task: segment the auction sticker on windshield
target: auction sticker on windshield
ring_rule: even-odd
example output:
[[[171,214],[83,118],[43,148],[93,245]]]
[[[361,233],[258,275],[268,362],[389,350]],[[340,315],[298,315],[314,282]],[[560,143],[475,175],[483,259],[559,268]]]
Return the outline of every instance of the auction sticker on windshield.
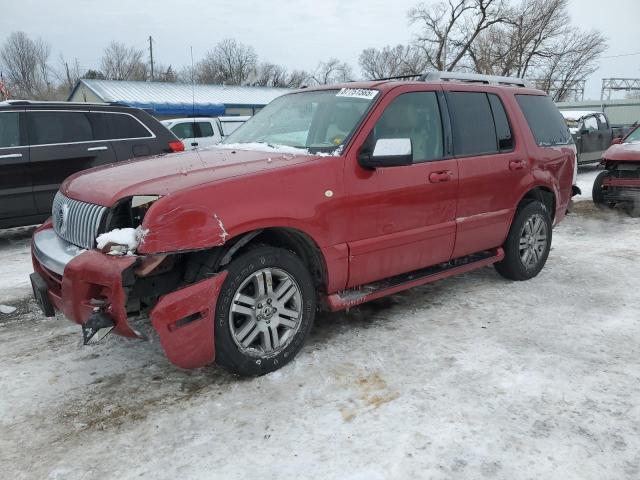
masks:
[[[371,100],[378,94],[378,90],[366,89],[359,89],[343,88],[335,95],[338,97],[344,97],[359,98]]]

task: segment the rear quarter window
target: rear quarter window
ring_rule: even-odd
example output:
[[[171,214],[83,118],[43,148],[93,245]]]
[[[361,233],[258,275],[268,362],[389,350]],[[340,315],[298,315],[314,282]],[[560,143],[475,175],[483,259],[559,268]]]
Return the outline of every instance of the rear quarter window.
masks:
[[[152,138],[153,134],[138,120],[132,116],[128,114],[106,113],[108,119],[110,136],[113,140],[144,138]]]
[[[537,95],[524,95],[520,94],[515,96],[528,124],[536,142],[540,147],[572,144],[573,140],[564,119],[550,97]]]

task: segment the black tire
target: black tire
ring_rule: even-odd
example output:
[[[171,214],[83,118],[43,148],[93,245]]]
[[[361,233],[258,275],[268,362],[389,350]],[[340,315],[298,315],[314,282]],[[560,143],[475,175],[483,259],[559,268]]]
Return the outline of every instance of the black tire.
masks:
[[[519,207],[517,211],[505,243],[503,247],[505,254],[504,259],[494,265],[499,274],[508,279],[518,281],[528,280],[538,275],[544,266],[548,257],[552,240],[552,224],[550,215],[545,205],[537,200],[530,200]],[[540,245],[540,252],[536,251],[536,260],[535,265],[524,264],[521,254],[520,243],[524,233],[526,223],[532,220],[540,219],[546,228],[545,242],[544,245]]]
[[[592,192],[592,196],[594,204],[601,206],[607,206],[604,199],[604,195],[602,185],[604,178],[609,175],[609,171],[606,170],[599,173],[594,181]]]
[[[224,282],[216,305],[215,329],[216,363],[234,373],[245,376],[257,376],[266,374],[280,368],[293,359],[302,347],[312,326],[316,310],[316,292],[311,276],[304,264],[296,255],[285,249],[262,246],[244,253],[229,264],[227,277]],[[243,322],[242,314],[232,314],[231,309],[234,298],[244,283],[260,272],[272,268],[293,278],[301,303],[299,307],[298,328],[290,336],[280,350],[268,353],[255,350],[244,351],[232,332],[232,328],[240,330],[236,322]],[[274,335],[267,332],[258,335],[265,341],[262,335],[269,336],[270,347],[275,346]],[[258,322],[270,323],[264,318]],[[276,309],[275,319],[280,317]],[[243,321],[250,322],[249,315]],[[270,328],[263,325],[264,329]]]

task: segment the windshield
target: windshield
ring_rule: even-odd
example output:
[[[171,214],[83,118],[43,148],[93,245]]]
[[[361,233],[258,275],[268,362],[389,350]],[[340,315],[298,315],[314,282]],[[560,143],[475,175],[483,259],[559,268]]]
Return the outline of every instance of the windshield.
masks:
[[[326,152],[334,150],[346,142],[377,96],[378,90],[360,89],[341,89],[303,92],[286,95],[276,99],[224,140],[223,144],[256,143],[264,143],[272,146],[277,145],[300,148],[318,152],[322,151]]]
[[[640,142],[640,127],[636,127],[631,133],[630,132],[626,138],[625,138],[623,143],[627,143]]]

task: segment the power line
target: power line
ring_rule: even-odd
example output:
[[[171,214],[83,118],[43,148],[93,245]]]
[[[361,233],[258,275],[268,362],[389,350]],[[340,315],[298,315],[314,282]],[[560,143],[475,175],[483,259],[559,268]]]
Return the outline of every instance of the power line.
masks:
[[[632,53],[613,55],[600,57],[601,59],[612,58],[624,57],[631,56],[640,55],[640,52],[634,52],[636,53]]]

